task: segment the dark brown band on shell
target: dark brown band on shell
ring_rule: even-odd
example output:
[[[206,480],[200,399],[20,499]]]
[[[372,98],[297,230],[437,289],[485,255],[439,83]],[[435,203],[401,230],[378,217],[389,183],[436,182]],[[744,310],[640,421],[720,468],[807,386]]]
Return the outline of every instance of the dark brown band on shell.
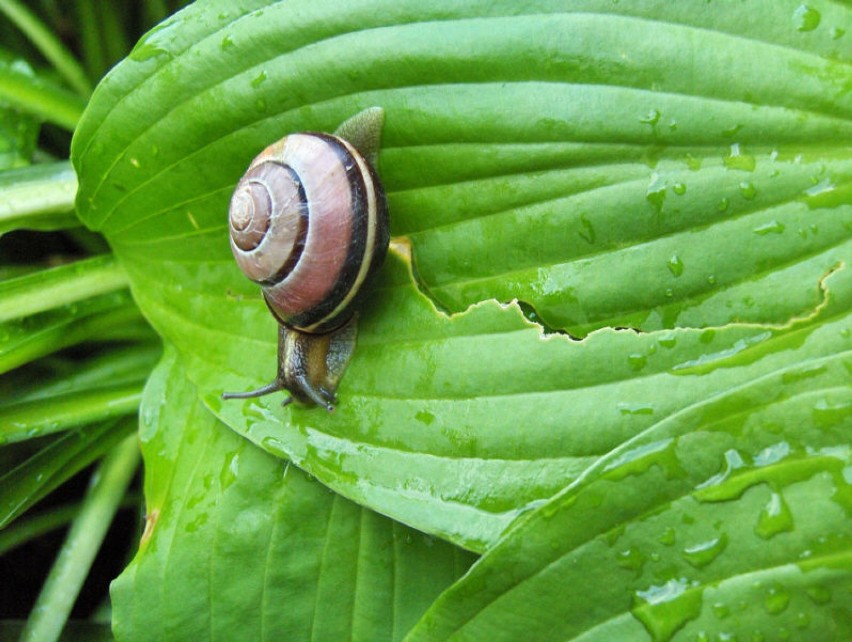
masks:
[[[348,206],[350,231],[348,252],[332,288],[321,304],[292,318],[289,323],[294,328],[311,328],[311,332],[324,332],[341,326],[351,318],[352,314],[351,306],[329,318],[347,296],[355,283],[362,261],[366,259],[368,227],[375,218],[376,202],[368,197],[365,179],[359,165],[350,152],[335,136],[314,132],[313,135],[325,141],[334,152],[338,160],[344,168],[350,188],[350,202]]]

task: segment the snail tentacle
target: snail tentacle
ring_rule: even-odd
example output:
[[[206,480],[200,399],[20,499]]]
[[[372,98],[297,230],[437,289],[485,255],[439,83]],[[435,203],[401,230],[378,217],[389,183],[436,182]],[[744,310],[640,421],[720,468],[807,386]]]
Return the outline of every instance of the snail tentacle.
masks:
[[[281,382],[277,380],[253,391],[243,392],[223,392],[221,395],[221,399],[225,400],[232,399],[242,399],[258,397],[285,389]]]

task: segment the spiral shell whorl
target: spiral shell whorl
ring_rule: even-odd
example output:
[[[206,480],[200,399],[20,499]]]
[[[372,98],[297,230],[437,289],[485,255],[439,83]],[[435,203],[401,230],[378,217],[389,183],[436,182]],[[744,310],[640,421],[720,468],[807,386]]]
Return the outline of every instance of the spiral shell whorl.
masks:
[[[361,285],[379,265],[387,247],[388,233],[387,211],[382,189],[373,171],[357,150],[340,138],[325,134],[292,134],[266,149],[255,159],[238,185],[231,200],[230,217],[231,247],[238,264],[247,276],[262,285],[265,299],[278,320],[285,325],[306,332],[324,332],[341,326],[349,319]]]

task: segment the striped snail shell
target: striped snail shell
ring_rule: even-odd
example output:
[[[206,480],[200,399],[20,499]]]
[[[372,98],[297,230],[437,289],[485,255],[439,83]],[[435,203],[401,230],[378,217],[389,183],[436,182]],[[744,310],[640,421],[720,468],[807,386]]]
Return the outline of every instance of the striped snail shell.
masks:
[[[243,398],[285,389],[298,401],[333,408],[336,386],[354,348],[355,332],[353,316],[358,304],[362,286],[381,265],[389,243],[389,223],[384,191],[372,166],[353,144],[336,135],[310,132],[291,134],[266,148],[254,159],[232,195],[229,214],[230,245],[237,264],[246,275],[261,286],[266,303],[280,325],[278,375],[273,383],[251,393],[226,393],[223,398]]]

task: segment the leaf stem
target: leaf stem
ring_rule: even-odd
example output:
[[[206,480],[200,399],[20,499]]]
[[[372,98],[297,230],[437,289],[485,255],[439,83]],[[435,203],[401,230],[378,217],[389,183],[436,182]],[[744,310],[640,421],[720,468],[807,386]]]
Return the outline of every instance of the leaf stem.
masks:
[[[0,173],[0,234],[17,228],[38,229],[57,229],[81,225],[74,214],[74,201],[77,189],[77,177],[69,161],[46,163]]]
[[[0,501],[0,530],[4,529],[22,514],[70,478],[113,449],[129,434],[136,432],[138,425],[138,416],[131,416],[118,421],[111,420],[88,426],[65,433],[0,477],[0,487],[4,491]]]
[[[0,555],[3,555],[9,551],[39,536],[62,526],[71,520],[79,512],[80,504],[72,504],[56,508],[18,523],[10,527],[0,531]]]
[[[0,322],[21,318],[81,301],[85,299],[125,288],[128,284],[126,274],[110,254],[79,261],[0,282]]]
[[[89,299],[73,306],[68,306],[65,313],[45,313],[48,319],[28,317],[23,329],[19,328],[20,322],[9,322],[0,326],[0,333],[7,332],[12,337],[0,343],[0,374],[46,355],[76,344],[91,340],[106,341],[147,340],[156,336],[144,321],[138,308],[126,292],[116,292]]]
[[[75,4],[77,12],[77,19],[81,41],[82,58],[90,77],[97,78],[102,76],[107,69],[106,56],[102,36],[102,28],[97,17],[97,9],[93,0],[78,0]]]
[[[77,95],[47,81],[4,66],[0,66],[0,98],[25,112],[34,114],[61,127],[73,132],[85,106],[85,100]]]
[[[133,433],[107,455],[93,476],[91,484],[79,513],[72,523],[71,528],[33,609],[21,637],[21,641],[51,642],[58,639],[80,590],[138,464],[140,458],[137,435]]]
[[[78,426],[136,412],[141,401],[143,384],[138,382],[130,384],[96,389],[83,392],[77,391],[48,400],[39,399],[3,407],[0,411],[0,443],[10,443],[44,436]]]
[[[0,12],[4,13],[30,40],[74,90],[83,97],[88,97],[92,90],[91,85],[83,69],[72,54],[63,45],[47,26],[42,23],[36,15],[16,0],[0,0]]]
[[[50,509],[37,515],[24,519],[0,531],[0,556],[4,555],[18,547],[66,525],[79,514],[82,501]],[[119,507],[123,509],[138,507],[141,500],[140,495],[131,493],[124,498]]]
[[[170,12],[165,0],[145,0],[143,3],[143,15],[145,19],[145,24],[149,27],[157,24],[167,18]]]
[[[131,45],[126,36],[124,28],[127,23],[127,16],[121,14],[122,4],[113,2],[105,3],[101,2],[96,4],[100,20],[104,49],[106,57],[104,61],[108,68],[125,56],[131,50]]]

